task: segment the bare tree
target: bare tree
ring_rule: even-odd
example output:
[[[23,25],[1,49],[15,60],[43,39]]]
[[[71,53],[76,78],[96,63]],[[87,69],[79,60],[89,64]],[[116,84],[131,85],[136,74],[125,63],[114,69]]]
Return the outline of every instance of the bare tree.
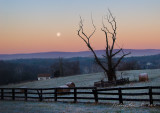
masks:
[[[79,26],[78,35],[86,44],[87,46],[93,54],[98,65],[104,70],[107,75],[108,79],[108,81],[115,81],[116,79],[116,72],[115,74],[116,68],[121,61],[124,57],[130,54],[131,53],[125,53],[123,52],[123,48],[119,48],[119,50],[114,52],[113,49],[114,51],[115,42],[116,44],[117,25],[116,21],[109,9],[108,10],[109,14],[104,18],[110,26],[110,29],[104,24],[103,19],[102,17],[102,21],[103,27],[101,29],[105,34],[106,43],[105,54],[106,55],[103,55],[107,62],[105,64],[99,59],[91,45],[90,42],[91,37],[92,37],[96,30],[96,28],[93,22],[92,15],[91,18],[92,24],[94,29],[92,33],[91,33],[88,37],[84,31],[83,25],[83,21],[81,17],[80,18]],[[113,60],[116,55],[120,53],[121,52],[122,52],[122,56],[120,56],[116,62],[114,61]],[[109,42],[110,38],[111,40],[111,45]]]

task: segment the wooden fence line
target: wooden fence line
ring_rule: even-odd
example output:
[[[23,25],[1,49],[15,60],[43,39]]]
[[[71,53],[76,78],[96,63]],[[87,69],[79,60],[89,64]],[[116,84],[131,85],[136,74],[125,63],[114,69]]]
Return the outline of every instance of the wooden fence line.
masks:
[[[122,87],[116,88],[108,88],[98,89],[95,87],[83,87],[65,88],[0,88],[0,100],[10,99],[12,100],[16,100],[16,98],[21,98],[25,100],[26,101],[28,101],[28,99],[39,99],[39,101],[42,101],[46,99],[54,99],[54,101],[57,101],[59,99],[73,99],[75,103],[79,99],[84,99],[95,100],[95,103],[98,103],[100,99],[101,100],[115,100],[119,101],[120,104],[123,104],[123,101],[147,101],[151,104],[153,104],[154,101],[156,101],[160,102],[160,98],[156,99],[153,98],[154,95],[159,95],[160,97],[160,86],[147,86],[145,87],[126,87],[120,88]],[[122,96],[141,96],[143,95],[148,95],[148,99],[141,99],[143,98],[137,99],[129,98],[125,98]],[[123,93],[124,90],[143,90],[145,89],[149,91],[147,92],[142,92],[144,93],[139,92],[133,93]],[[73,92],[67,91],[69,92],[58,92],[58,89],[68,89],[73,90]],[[119,96],[117,98],[109,97],[99,97],[102,95],[111,95],[111,96],[115,95]],[[78,94],[88,94],[89,96],[90,97],[83,96],[79,97]],[[68,94],[73,95],[72,97],[60,96],[65,94]],[[153,89],[159,89],[159,92],[153,92]],[[92,91],[78,91],[81,90],[85,90],[83,89],[87,90],[87,89]],[[118,91],[116,92],[107,92],[109,91]],[[44,96],[46,95],[53,95],[51,96]],[[46,92],[47,91],[49,92]]]

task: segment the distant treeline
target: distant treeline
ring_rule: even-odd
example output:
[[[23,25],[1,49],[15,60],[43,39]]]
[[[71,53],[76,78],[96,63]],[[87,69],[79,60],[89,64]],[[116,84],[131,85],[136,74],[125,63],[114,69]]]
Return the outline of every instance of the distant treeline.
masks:
[[[46,59],[24,59],[12,60],[0,61],[0,85],[2,85],[12,83],[16,83],[20,82],[37,80],[37,75],[41,73],[49,73],[54,77],[68,76],[72,75],[81,74],[91,73],[102,72],[103,70],[98,66],[93,57],[77,57],[73,58],[66,58]],[[118,67],[117,70],[130,70],[149,69],[153,69],[160,68],[160,55],[152,55],[154,56],[150,56],[132,57],[124,58],[121,63]],[[101,58],[102,62],[106,60],[105,59]]]

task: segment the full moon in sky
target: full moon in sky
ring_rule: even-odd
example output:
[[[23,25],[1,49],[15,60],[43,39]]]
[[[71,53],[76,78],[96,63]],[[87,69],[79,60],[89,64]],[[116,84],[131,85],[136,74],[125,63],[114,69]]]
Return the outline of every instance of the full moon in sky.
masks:
[[[62,36],[61,35],[60,31],[59,33],[58,31],[56,35],[58,36],[56,37],[58,37]]]

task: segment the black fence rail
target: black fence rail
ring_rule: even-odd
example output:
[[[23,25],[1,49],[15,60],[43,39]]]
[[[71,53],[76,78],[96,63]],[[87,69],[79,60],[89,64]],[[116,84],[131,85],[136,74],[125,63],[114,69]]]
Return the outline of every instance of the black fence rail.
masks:
[[[153,104],[153,100],[154,101],[160,102],[160,86],[149,86],[145,87],[131,87],[115,88],[108,88],[98,89],[94,91],[95,93],[96,102],[98,102],[98,100],[115,100],[119,101],[120,104],[123,104],[123,101],[147,101],[151,104]],[[98,97],[101,95],[109,95],[111,96],[109,98],[101,97]],[[111,97],[113,97],[115,95],[118,97],[116,98],[110,98]],[[146,96],[146,98],[142,98],[142,96]],[[136,98],[137,96],[141,98]],[[128,96],[128,98],[124,97],[127,96]],[[132,91],[133,90],[135,91]],[[153,91],[154,90],[156,91]],[[115,92],[112,92],[113,91]]]
[[[92,100],[96,102],[97,103],[101,100],[105,101],[107,104],[107,100],[112,100],[119,101],[120,104],[123,104],[124,101],[145,101],[150,103],[148,104],[153,104],[153,102],[157,102],[160,103],[160,86],[149,86],[145,87],[126,87],[120,88],[122,87],[116,88],[108,88],[98,89],[95,87],[84,87],[64,88],[0,88],[0,100],[24,100],[26,101],[31,100],[47,101],[51,100],[55,101],[62,100],[62,101],[66,99],[72,100],[75,102],[77,102],[77,100],[82,100],[80,99],[87,100]],[[145,98],[141,98],[144,97],[145,95]]]
[[[77,99],[94,99],[94,97],[92,97],[88,96],[90,97],[83,96],[79,97],[76,95],[81,94],[86,95],[86,94],[90,95],[94,95],[93,94],[92,90],[96,88],[94,87],[76,87],[72,88],[0,88],[0,100],[9,100],[22,99],[26,101],[30,100],[29,99],[33,100],[37,100],[42,101],[48,99],[54,99],[52,100],[57,101],[59,99],[73,99],[75,103],[76,101],[77,103]],[[72,95],[69,97],[65,95],[67,95]]]

